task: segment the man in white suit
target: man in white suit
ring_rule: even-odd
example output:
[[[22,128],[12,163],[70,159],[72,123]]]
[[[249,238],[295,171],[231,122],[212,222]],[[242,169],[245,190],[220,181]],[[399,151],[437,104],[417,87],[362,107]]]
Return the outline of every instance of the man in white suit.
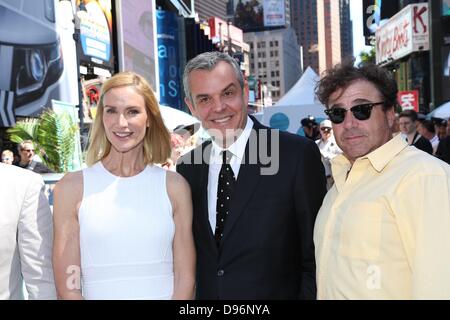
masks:
[[[29,299],[52,299],[56,298],[52,266],[52,244],[53,232],[52,217],[49,205],[44,192],[44,184],[40,175],[18,167],[0,163],[0,291],[0,299],[23,299],[22,280],[25,284]]]

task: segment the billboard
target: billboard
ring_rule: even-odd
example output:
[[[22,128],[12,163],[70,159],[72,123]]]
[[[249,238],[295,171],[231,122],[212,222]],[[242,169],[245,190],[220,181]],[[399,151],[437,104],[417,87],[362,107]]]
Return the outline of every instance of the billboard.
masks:
[[[442,16],[450,16],[450,0],[442,0]]]
[[[286,0],[234,0],[232,13],[233,17],[233,24],[245,32],[262,30],[276,27],[277,28],[282,27],[286,25],[286,16],[285,14]]]
[[[112,15],[111,0],[76,0],[76,7],[79,8],[82,2],[86,10],[85,14],[79,15],[80,19],[80,40],[81,46],[80,61],[89,64],[94,64],[102,67],[106,67],[110,69],[114,68],[112,49]]]
[[[365,39],[365,45],[373,45],[376,30],[379,27],[399,11],[399,6],[397,1],[387,0],[363,0],[363,32]]]
[[[51,106],[51,99],[60,100],[73,105],[78,105],[78,94],[76,64],[75,43],[72,38],[74,29],[72,21],[73,17],[71,3],[66,1],[58,2],[51,0],[19,1],[0,0],[0,71],[0,127],[10,127],[15,125],[16,116],[37,116],[43,108]]]
[[[143,76],[149,83],[156,93],[158,86],[156,75],[156,65],[155,61],[156,51],[156,29],[155,2],[146,0],[123,0],[119,2],[120,7],[118,8],[120,18],[119,27],[122,32],[119,32],[123,41],[119,41],[120,51],[119,69],[122,71],[126,70],[135,72]]]
[[[428,3],[418,3],[409,5],[395,15],[385,24],[376,30],[376,63],[383,65],[406,56],[413,52],[429,50]]]
[[[179,43],[179,29],[177,15],[173,12],[160,10],[156,10],[157,32],[157,46],[159,70],[159,86],[160,104],[169,106],[178,109],[182,109],[181,89],[181,85]]]

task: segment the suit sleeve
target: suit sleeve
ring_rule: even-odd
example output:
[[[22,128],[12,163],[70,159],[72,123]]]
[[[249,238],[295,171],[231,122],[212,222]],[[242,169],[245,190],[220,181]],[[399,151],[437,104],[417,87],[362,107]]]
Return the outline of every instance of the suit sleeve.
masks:
[[[44,193],[44,186],[42,178],[36,174],[30,181],[26,189],[24,202],[21,209],[18,227],[18,244],[23,278],[29,295],[29,299],[56,299],[56,294],[52,266],[52,251],[53,233],[52,214],[46,197]]]
[[[316,299],[316,271],[313,238],[313,232],[316,216],[319,210],[326,192],[326,179],[323,165],[321,161],[320,152],[315,143],[311,141],[307,141],[305,147],[299,150],[299,159],[297,165],[295,187],[294,198],[295,196],[295,208],[297,217],[297,221],[300,232],[301,242],[301,286],[299,296],[300,299]]]

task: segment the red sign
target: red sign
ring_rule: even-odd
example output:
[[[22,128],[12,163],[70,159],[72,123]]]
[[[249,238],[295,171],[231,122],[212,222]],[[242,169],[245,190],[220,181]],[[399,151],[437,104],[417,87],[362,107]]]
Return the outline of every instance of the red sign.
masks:
[[[417,90],[412,90],[410,91],[399,91],[397,95],[397,100],[402,109],[402,111],[407,110],[414,110],[419,113],[419,91]]]

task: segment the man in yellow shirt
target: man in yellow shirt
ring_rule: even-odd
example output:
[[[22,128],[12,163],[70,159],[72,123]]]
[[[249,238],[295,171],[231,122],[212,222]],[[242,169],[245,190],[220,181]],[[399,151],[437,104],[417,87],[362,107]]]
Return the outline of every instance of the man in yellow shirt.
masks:
[[[335,183],[326,196],[315,223],[314,238],[316,254],[318,299],[450,299],[450,166],[426,153],[408,145],[400,135],[393,137],[392,128],[395,118],[394,107],[396,103],[397,87],[395,81],[387,70],[373,65],[361,65],[357,68],[350,62],[328,71],[317,86],[317,96],[327,108],[326,112],[332,122],[336,142],[344,153],[332,159],[332,172]]]

